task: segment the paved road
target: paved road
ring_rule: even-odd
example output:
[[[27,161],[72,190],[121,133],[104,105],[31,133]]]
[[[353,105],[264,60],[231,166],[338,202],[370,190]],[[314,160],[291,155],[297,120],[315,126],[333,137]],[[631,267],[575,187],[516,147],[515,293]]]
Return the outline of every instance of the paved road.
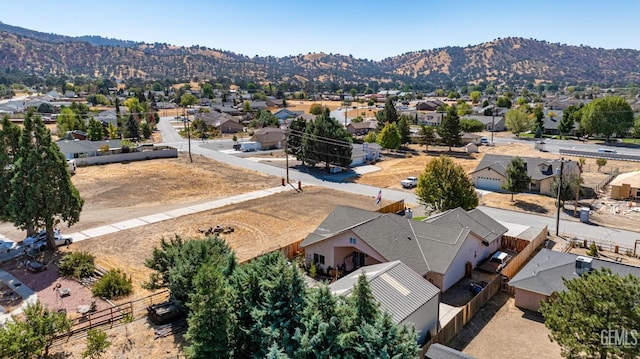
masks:
[[[562,213],[560,224],[560,234],[566,237],[576,237],[582,239],[596,240],[604,243],[615,242],[625,247],[633,248],[634,242],[640,238],[640,233],[582,223],[573,218]],[[222,152],[217,150],[218,146],[214,140],[204,144],[198,141],[192,141],[192,153],[204,156],[236,166],[276,176],[285,177],[285,169],[267,164],[257,162]],[[315,176],[290,168],[289,177],[292,182],[302,181],[303,185],[315,185],[372,197],[374,199],[380,188],[359,184],[341,182],[331,175],[324,178]],[[547,225],[551,233],[555,233],[555,216],[549,217],[540,215],[504,210],[482,206],[480,209],[497,220],[528,225],[541,228]],[[164,143],[186,151],[186,139],[176,138],[174,128],[163,117],[158,126],[164,138],[169,140]],[[382,188],[383,199],[395,201],[403,199],[410,206],[416,206],[419,202],[417,196],[411,191],[395,190]]]
[[[552,153],[559,153],[560,149],[571,150],[594,152],[601,148],[611,149],[616,151],[618,154],[635,155],[640,155],[640,148],[619,146],[613,146],[601,144],[588,143],[584,143],[580,141],[572,140],[545,139],[545,151]],[[494,143],[498,146],[503,145],[507,145],[511,143],[521,143],[530,145],[533,148],[537,139],[522,139],[511,137],[494,137]]]

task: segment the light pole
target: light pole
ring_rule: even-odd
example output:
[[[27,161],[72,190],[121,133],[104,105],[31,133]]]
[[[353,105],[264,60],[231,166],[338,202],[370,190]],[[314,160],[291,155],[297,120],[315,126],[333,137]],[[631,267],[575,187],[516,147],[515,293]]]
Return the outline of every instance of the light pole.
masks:
[[[561,193],[562,189],[563,169],[564,159],[563,157],[560,161],[560,166],[558,171],[557,171],[559,175],[559,181],[557,189],[557,206],[556,225],[556,236],[560,237],[559,236],[559,227],[560,213]]]
[[[492,119],[491,136],[491,143],[493,146],[494,142],[494,136],[495,128],[494,130],[495,122],[495,118],[496,110],[495,105],[492,110]]]

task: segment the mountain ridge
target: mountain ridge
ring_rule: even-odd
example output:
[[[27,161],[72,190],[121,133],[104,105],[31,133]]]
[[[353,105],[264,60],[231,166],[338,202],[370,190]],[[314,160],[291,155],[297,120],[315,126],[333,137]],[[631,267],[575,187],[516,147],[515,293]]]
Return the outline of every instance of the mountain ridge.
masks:
[[[312,53],[281,57],[267,56],[250,57],[232,52],[195,45],[188,47],[171,45],[164,43],[148,43],[106,38],[92,35],[77,37],[44,33],[0,23],[0,69],[23,72],[40,76],[55,75],[105,77],[121,80],[140,78],[144,80],[168,80],[177,81],[194,78],[215,80],[223,78],[232,83],[251,81],[266,83],[290,82],[301,87],[313,83],[327,84],[370,83],[417,86],[490,82],[520,84],[525,82],[588,83],[613,84],[640,83],[640,51],[629,49],[605,49],[586,46],[574,46],[516,37],[499,38],[488,42],[464,47],[452,46],[409,52],[376,61],[338,54]]]

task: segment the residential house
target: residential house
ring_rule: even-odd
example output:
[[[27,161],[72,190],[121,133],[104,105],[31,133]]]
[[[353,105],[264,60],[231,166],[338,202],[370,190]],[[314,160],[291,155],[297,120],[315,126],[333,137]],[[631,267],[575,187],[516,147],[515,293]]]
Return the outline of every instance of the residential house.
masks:
[[[611,191],[610,198],[616,200],[623,200],[630,199],[635,200],[640,199],[640,171],[632,171],[634,172],[623,173],[618,175],[615,179],[610,182]]]
[[[434,343],[436,344],[431,345],[425,354],[425,359],[475,359],[474,357],[454,349],[443,345],[438,343]]]
[[[466,115],[461,117],[461,120],[466,119],[479,121],[483,124],[486,131],[495,132],[500,132],[506,130],[504,116],[497,115],[497,116],[472,115]]]
[[[546,116],[542,119],[543,125],[543,133],[550,135],[558,135],[559,133],[558,127],[563,115],[563,111],[559,110],[544,110],[544,116]],[[574,131],[578,126],[574,124]],[[551,116],[548,115],[551,114]]]
[[[349,123],[346,128],[352,135],[357,136],[367,135],[370,131],[376,131],[378,124],[378,120],[369,120],[371,121],[353,122]]]
[[[444,292],[465,276],[467,269],[477,266],[489,254],[489,248],[493,248],[492,242],[473,232],[462,224],[451,224],[449,219],[436,220],[432,223],[416,221],[393,214],[385,214],[344,206],[337,206],[314,231],[305,238],[301,245],[305,250],[307,263],[315,262],[323,270],[335,268],[342,272],[350,272],[363,266],[377,264],[391,261],[400,260],[421,276],[431,282]],[[498,239],[500,231],[494,230]],[[446,222],[447,226],[439,225]]]
[[[438,107],[439,107],[445,104],[441,101],[437,99],[433,99],[435,100],[429,100],[420,102],[416,104],[416,109],[419,111],[436,111]]]
[[[470,144],[480,145],[481,144],[481,140],[483,136],[475,134],[476,133],[463,133],[460,138],[461,141],[463,145]]]
[[[254,135],[251,137],[250,141],[252,141],[260,143],[262,149],[278,149],[284,147],[286,139],[285,130],[279,128],[269,127],[261,128],[254,131]]]
[[[121,151],[122,145],[121,140],[108,140],[100,141],[78,140],[62,140],[57,142],[56,142],[61,151],[65,156],[66,159],[73,159],[97,156],[103,146],[108,146],[109,148],[108,152],[113,153],[117,153]]]
[[[502,187],[507,181],[507,174],[506,170],[514,157],[501,155],[486,154],[476,168],[470,175],[475,188],[494,191],[500,191]],[[551,187],[554,180],[559,173],[561,160],[557,159],[522,157],[525,163],[528,175],[533,179],[527,191],[547,195],[552,195]],[[576,161],[565,160],[563,166],[563,178],[567,178],[572,174],[577,174],[578,168]]]
[[[614,273],[622,276],[633,275],[640,278],[640,267],[602,260],[590,257],[580,256],[576,254],[560,252],[547,249],[542,249],[507,283],[514,288],[515,296],[515,306],[534,311],[539,311],[541,301],[546,301],[556,293],[566,290],[563,279],[575,279],[592,269],[608,268]]]
[[[418,335],[418,343],[422,344],[429,338],[437,333],[439,321],[440,290],[399,260],[386,263],[362,267],[328,286],[335,295],[350,296],[360,275],[364,274],[370,287],[372,295],[376,302],[380,304],[380,308],[390,314],[395,324],[415,328]]]
[[[382,148],[381,146],[375,143],[365,143],[361,144],[352,144],[352,161],[350,167],[362,165],[370,162],[379,160]]]
[[[293,111],[286,108],[282,108],[277,111],[273,114],[281,123],[288,119],[293,118],[295,118],[305,113],[303,112],[305,111]]]
[[[265,100],[266,106],[270,108],[284,108],[283,99],[278,99],[273,98]]]
[[[432,126],[435,127],[439,126],[442,120],[442,115],[441,113],[433,112],[423,113],[419,112],[417,118],[418,116],[417,121],[418,125]]]
[[[244,126],[241,122],[241,120],[226,113],[216,112],[218,111],[213,111],[206,113],[201,113],[197,114],[197,118],[201,119],[209,126],[211,126],[217,129],[222,133],[232,134],[244,131]]]

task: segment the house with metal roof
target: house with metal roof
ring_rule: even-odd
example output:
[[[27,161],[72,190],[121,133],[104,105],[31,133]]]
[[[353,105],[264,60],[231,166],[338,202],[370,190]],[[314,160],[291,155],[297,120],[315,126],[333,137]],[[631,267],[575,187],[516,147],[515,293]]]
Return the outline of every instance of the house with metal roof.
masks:
[[[425,355],[425,359],[475,359],[474,357],[454,349],[437,343],[430,346]]]
[[[399,260],[443,291],[447,290],[467,274],[467,270],[476,266],[488,255],[487,248],[492,248],[492,241],[462,224],[452,224],[446,215],[440,221],[425,222],[417,221],[394,214],[386,214],[344,206],[336,206],[320,225],[304,239],[301,245],[305,250],[305,259],[308,264],[314,262],[323,270],[337,269],[341,273],[348,273],[363,266]],[[495,228],[496,234],[504,229]]]
[[[507,283],[514,288],[516,306],[538,312],[541,301],[546,301],[556,293],[567,289],[563,279],[577,279],[583,270],[587,272],[591,269],[609,268],[612,272],[622,276],[633,275],[640,278],[640,267],[602,260],[596,258],[581,256],[571,253],[559,252],[547,249],[543,249],[534,257]],[[586,269],[584,263],[588,263]]]
[[[439,315],[440,290],[435,286],[400,261],[395,261],[363,267],[338,280],[329,286],[334,294],[345,296],[350,295],[361,274],[365,275],[370,286],[373,297],[380,304],[380,308],[390,314],[395,324],[415,327],[418,337],[418,343],[423,343],[426,338],[436,334],[438,329]]]
[[[111,153],[120,152],[122,145],[121,140],[114,139],[114,140],[95,141],[83,140],[63,140],[56,142],[61,151],[65,156],[66,159],[73,159],[97,156],[99,154],[101,147],[108,146]]]
[[[513,157],[502,155],[486,154],[482,159],[474,171],[470,174],[475,188],[494,191],[501,191],[502,187],[507,181],[507,168],[510,164]],[[561,160],[555,159],[524,157],[520,157],[524,160],[527,171],[532,180],[528,191],[534,193],[538,193],[546,195],[552,195],[551,187],[554,179],[558,176]],[[573,174],[578,174],[578,167],[576,161],[565,160],[563,166],[563,178],[566,179]]]

